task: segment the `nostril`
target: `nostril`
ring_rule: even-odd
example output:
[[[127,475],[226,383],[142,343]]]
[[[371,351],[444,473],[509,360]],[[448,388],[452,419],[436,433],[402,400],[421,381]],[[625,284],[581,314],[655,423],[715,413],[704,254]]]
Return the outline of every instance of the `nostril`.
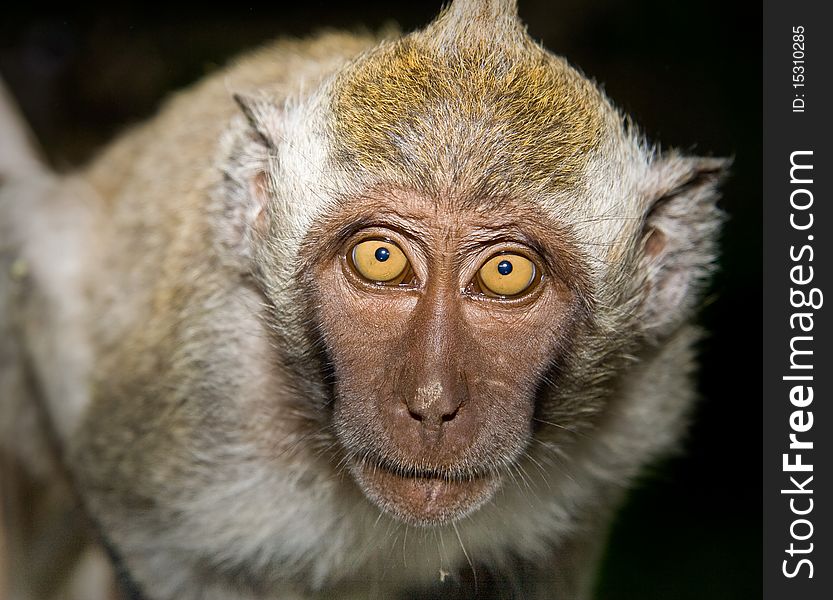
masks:
[[[421,415],[411,410],[408,410],[409,415],[414,419],[418,421],[423,421],[423,415]]]
[[[448,414],[444,414],[441,418],[442,422],[446,422],[450,421],[454,419],[457,413],[457,411]]]

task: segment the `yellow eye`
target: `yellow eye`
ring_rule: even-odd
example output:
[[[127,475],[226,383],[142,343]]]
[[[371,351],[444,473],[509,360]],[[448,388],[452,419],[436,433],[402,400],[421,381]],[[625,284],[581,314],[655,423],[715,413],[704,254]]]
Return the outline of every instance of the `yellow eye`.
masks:
[[[483,265],[478,272],[477,277],[482,291],[488,295],[499,296],[515,296],[527,290],[535,280],[536,274],[536,268],[533,262],[520,255],[507,253],[494,256]]]
[[[370,281],[378,283],[395,284],[401,283],[408,271],[409,262],[402,250],[394,243],[384,240],[367,240],[359,243],[353,247],[350,256],[353,265],[360,275]]]

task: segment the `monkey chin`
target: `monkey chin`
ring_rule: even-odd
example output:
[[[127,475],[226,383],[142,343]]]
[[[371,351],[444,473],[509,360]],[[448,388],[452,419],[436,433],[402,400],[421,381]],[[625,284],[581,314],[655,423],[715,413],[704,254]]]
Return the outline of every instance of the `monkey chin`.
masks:
[[[491,499],[500,486],[500,479],[497,474],[473,475],[469,477],[450,478],[437,473],[404,474],[381,464],[364,462],[360,463],[350,461],[350,471],[367,498],[386,513],[408,524],[423,527],[439,526],[452,523],[475,511]]]

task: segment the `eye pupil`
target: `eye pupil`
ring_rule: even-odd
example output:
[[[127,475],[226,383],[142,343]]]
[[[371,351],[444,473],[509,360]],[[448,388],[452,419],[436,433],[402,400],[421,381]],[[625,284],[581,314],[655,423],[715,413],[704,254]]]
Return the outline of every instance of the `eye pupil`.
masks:
[[[497,269],[500,274],[505,276],[511,273],[513,269],[512,263],[507,260],[503,260],[497,265]]]
[[[390,256],[390,251],[386,248],[380,247],[375,250],[374,256],[378,262],[384,262],[388,260]]]

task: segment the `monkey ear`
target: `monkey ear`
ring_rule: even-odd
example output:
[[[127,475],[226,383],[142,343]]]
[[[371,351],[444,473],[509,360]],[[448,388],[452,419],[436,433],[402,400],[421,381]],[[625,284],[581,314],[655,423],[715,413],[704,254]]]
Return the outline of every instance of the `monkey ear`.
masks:
[[[224,164],[223,199],[223,212],[225,216],[220,225],[220,238],[223,246],[232,251],[232,256],[243,259],[242,267],[247,268],[252,254],[254,238],[265,234],[267,227],[267,206],[273,195],[273,182],[270,175],[269,156],[276,154],[282,113],[272,102],[266,99],[254,98],[240,94],[234,94],[233,98],[241,110],[246,120],[227,156]]]
[[[719,195],[718,186],[727,173],[732,159],[688,157],[673,153],[656,159],[650,167],[647,195],[649,202],[645,212],[642,233],[641,271],[646,283],[641,317],[647,334],[656,339],[664,338],[687,319],[699,300],[704,284],[713,268],[716,255],[716,239],[724,214],[715,206]]]
[[[274,138],[274,133],[279,110],[268,100],[255,98],[241,94],[236,93],[232,95],[234,100],[247,120],[252,133],[260,143],[270,150],[274,150],[276,145]]]

